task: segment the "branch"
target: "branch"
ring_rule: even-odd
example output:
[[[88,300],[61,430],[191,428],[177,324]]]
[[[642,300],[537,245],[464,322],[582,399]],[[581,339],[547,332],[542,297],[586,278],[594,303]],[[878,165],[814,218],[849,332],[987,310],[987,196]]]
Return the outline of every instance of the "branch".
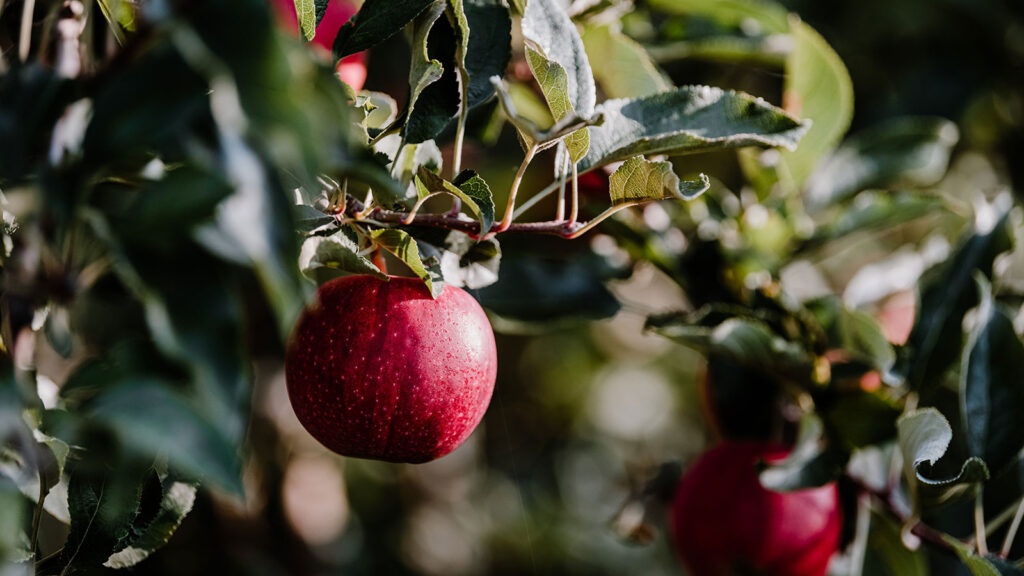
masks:
[[[474,237],[482,236],[479,222],[465,219],[451,213],[441,214],[413,214],[388,210],[378,207],[366,212],[364,203],[350,195],[346,199],[344,217],[356,221],[367,220],[390,225],[420,226],[460,231]],[[572,223],[564,221],[512,223],[502,231],[507,232],[517,232],[552,235],[567,238],[574,238],[588,225],[584,223]],[[493,233],[497,231],[493,226],[487,233]]]

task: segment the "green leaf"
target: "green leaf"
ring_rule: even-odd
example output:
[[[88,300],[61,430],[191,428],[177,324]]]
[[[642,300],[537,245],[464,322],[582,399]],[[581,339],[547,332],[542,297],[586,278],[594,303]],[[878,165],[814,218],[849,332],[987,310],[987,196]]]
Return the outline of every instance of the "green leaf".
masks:
[[[807,188],[804,196],[809,209],[816,210],[847,198],[860,191],[875,188],[900,188],[929,186],[936,182],[945,174],[952,151],[958,140],[958,130],[952,122],[941,118],[913,117],[895,119],[852,136],[828,157],[819,163],[807,181]]]
[[[445,192],[460,198],[465,206],[475,215],[481,226],[481,234],[489,230],[494,223],[495,211],[492,193],[488,185],[475,171],[467,170],[458,175],[454,183],[449,182],[422,166],[417,173],[417,185],[421,190],[421,196],[438,192]]]
[[[674,170],[670,161],[649,161],[640,156],[636,156],[627,160],[609,176],[609,192],[613,206],[666,199],[693,199],[709,189],[710,183],[706,176],[701,174],[699,178],[691,180],[681,180]]]
[[[410,93],[406,113],[410,114],[415,110],[416,104],[425,89],[440,80],[445,71],[443,64],[431,51],[432,47],[428,40],[435,24],[444,12],[444,3],[437,2],[432,4],[417,17],[413,23],[411,43],[413,48],[411,52],[412,60],[410,66],[409,77]],[[416,139],[415,144],[421,143]]]
[[[828,402],[819,407],[823,418],[827,421],[834,438],[849,450],[885,443],[893,440],[897,434],[896,423],[900,415],[900,408],[878,394],[858,389],[838,394]]]
[[[962,425],[966,435],[966,443],[970,455],[982,458],[997,473],[1014,460],[1024,446],[1024,427],[1019,426],[1019,416],[1024,410],[1024,388],[1020,384],[1020,378],[1024,371],[1024,347],[1014,328],[1013,318],[995,302],[992,287],[982,274],[977,274],[975,279],[981,296],[979,306],[971,313],[968,341],[964,349],[960,373]]]
[[[315,25],[319,26],[326,14],[328,6],[330,0],[313,0],[314,5],[315,9]]]
[[[297,17],[300,33],[306,41],[310,41],[314,38],[318,22],[317,13],[317,6],[315,6],[314,0],[294,0]],[[327,4],[321,0],[321,3]]]
[[[173,467],[192,478],[206,480],[235,495],[241,496],[243,492],[241,480],[241,459],[234,439],[226,436],[210,422],[201,410],[180,394],[176,393],[168,383],[139,375],[138,379],[129,381],[100,395],[91,406],[92,416],[116,431],[121,441],[145,454],[166,456]]]
[[[846,239],[851,234],[862,231],[883,230],[890,230],[920,217],[949,209],[943,198],[912,193],[898,193],[867,191],[857,195],[849,201],[833,207],[829,210],[821,212],[815,218],[821,223],[816,226],[813,236],[804,243],[803,249],[813,249],[832,241]]]
[[[590,64],[579,32],[561,4],[555,0],[529,0],[522,21],[523,36],[544,59],[557,65],[565,72],[565,97],[572,109],[584,118],[591,116],[596,105],[596,89]]]
[[[1008,576],[1015,573],[1011,571],[1004,571],[999,569],[988,559],[978,555],[970,548],[962,542],[949,535],[944,535],[942,540],[949,546],[968,569],[972,576]]]
[[[161,497],[157,514],[127,545],[110,556],[103,565],[110,568],[121,569],[136,565],[169,541],[193,506],[196,498],[197,488],[195,484],[177,481],[166,477],[161,480]]]
[[[432,296],[436,298],[444,288],[443,279],[440,268],[440,257],[432,255],[426,256],[422,253],[427,252],[427,245],[422,245],[405,231],[392,228],[371,231],[369,236],[384,249],[392,254],[408,266],[411,271],[425,283]]]
[[[410,99],[406,122],[402,129],[403,141],[416,144],[436,138],[448,127],[459,112],[461,104],[461,91],[457,64],[455,60],[457,48],[457,32],[447,18],[433,17],[434,12],[438,9],[444,12],[444,2],[424,12],[426,22],[417,21],[417,48],[421,40],[425,42],[426,56],[429,61],[426,69],[427,77],[414,79],[428,81],[414,99]],[[420,38],[420,34],[425,34],[425,38]],[[414,90],[422,86],[415,85]],[[411,75],[410,82],[415,81]]]
[[[320,210],[309,205],[301,204],[292,207],[293,217],[296,232],[302,235],[306,235],[333,225],[336,223],[336,219]]]
[[[603,115],[603,125],[590,127],[590,150],[578,167],[581,172],[616,161],[643,154],[682,154],[747,146],[794,147],[807,129],[806,125],[760,99],[745,94],[704,86],[690,86],[644,98],[607,100],[595,109],[595,115]]]
[[[839,309],[835,322],[834,330],[837,337],[833,344],[851,355],[852,359],[861,361],[883,373],[887,372],[892,369],[896,359],[896,354],[892,345],[886,338],[878,322],[870,315],[856,310],[852,310],[844,306]]]
[[[710,18],[726,26],[737,27],[746,21],[751,20],[762,26],[767,33],[786,33],[789,29],[788,12],[778,3],[759,0],[718,0],[714,3],[701,0],[647,0],[650,5],[660,11],[673,14],[688,15],[699,14]]]
[[[989,470],[983,461],[975,457],[967,458],[956,476],[938,479],[930,478],[928,474],[935,463],[945,455],[952,439],[952,429],[947,419],[938,410],[929,407],[915,410],[905,414],[897,421],[898,441],[909,476],[924,484],[932,486],[946,486],[959,483],[973,483],[989,479]]]
[[[622,306],[605,285],[605,281],[614,275],[604,262],[592,256],[559,259],[539,256],[514,255],[513,257],[503,257],[497,282],[480,290],[477,294],[482,306],[502,318],[495,329],[513,331],[539,325],[563,324],[612,317]]]
[[[942,374],[959,358],[963,341],[962,320],[967,311],[977,304],[978,298],[973,278],[977,271],[991,278],[993,263],[998,255],[1009,250],[1012,245],[1012,228],[1009,223],[1008,198],[979,208],[978,219],[972,232],[947,261],[927,272],[920,282],[920,303],[916,321],[906,343],[907,353],[901,360],[900,371],[913,389],[933,388],[941,384]]]
[[[845,66],[840,58],[822,37],[812,28],[795,16],[791,16],[789,31],[796,45],[788,57],[785,68],[784,107],[790,113],[810,121],[812,125],[796,150],[782,152],[782,161],[791,180],[797,187],[801,187],[821,157],[838,143],[849,127],[853,114],[854,97],[852,82]]]
[[[601,63],[593,71],[595,79],[609,98],[632,98],[649,96],[672,89],[673,85],[664,73],[660,70],[641,45],[610,25],[591,25],[584,26],[582,38],[589,60]]]
[[[823,441],[824,426],[818,416],[808,413],[801,418],[798,436],[794,448],[785,459],[767,466],[759,475],[762,485],[769,490],[786,492],[822,486],[836,480],[842,473],[849,457],[846,453],[831,450],[824,446]]]
[[[93,438],[80,456],[69,461],[68,503],[70,516],[70,531],[61,553],[61,559],[67,574],[86,572],[99,566],[131,535],[133,523],[138,515],[145,481],[151,470],[148,464],[115,455],[110,446],[102,446],[100,439]]]
[[[0,510],[5,511],[0,516],[0,566],[7,566],[30,561],[33,555],[28,541],[27,528],[30,524],[30,501],[23,496],[14,482],[0,474]]]
[[[372,47],[386,40],[398,32],[437,0],[405,0],[398,2],[391,0],[365,0],[358,13],[347,23],[341,27],[333,45],[333,54],[337,59]]]
[[[468,27],[471,32],[465,52],[463,65],[469,77],[467,92],[467,107],[471,109],[487,101],[494,93],[494,87],[490,81],[490,76],[503,75],[511,58],[511,19],[507,8],[498,0],[463,0],[463,8]]]
[[[913,551],[903,544],[901,526],[886,514],[880,513],[872,509],[870,516],[870,528],[866,530],[867,540],[863,566],[858,573],[862,575],[881,576],[925,576],[929,575],[927,560],[924,546]]]
[[[803,382],[810,381],[813,371],[813,360],[804,347],[798,343],[789,341],[775,334],[767,324],[755,319],[731,317],[714,326],[696,325],[687,315],[648,316],[646,327],[676,342],[704,353],[720,355],[761,372],[791,377]]]
[[[557,62],[547,59],[543,54],[528,43],[526,47],[527,62],[542,91],[553,118],[557,121],[573,114],[575,109],[569,97],[566,71]],[[565,143],[568,149],[571,160],[575,163],[585,156],[589,147],[589,134],[585,126],[565,136]]]
[[[315,280],[319,283],[329,278],[347,273],[360,274],[371,274],[383,279],[387,277],[367,258],[359,254],[359,247],[340,230],[329,236],[312,236],[304,240],[299,257],[299,266],[304,275]]]

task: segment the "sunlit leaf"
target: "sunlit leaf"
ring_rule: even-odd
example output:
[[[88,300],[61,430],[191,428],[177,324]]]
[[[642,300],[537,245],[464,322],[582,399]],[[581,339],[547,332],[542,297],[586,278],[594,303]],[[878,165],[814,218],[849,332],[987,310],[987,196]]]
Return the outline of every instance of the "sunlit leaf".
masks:
[[[295,9],[298,21],[300,34],[307,42],[314,38],[318,22],[317,15],[317,7],[313,0],[294,0]],[[326,4],[326,2],[321,1],[321,3]]]
[[[370,274],[383,278],[387,277],[371,261],[359,253],[359,247],[341,231],[328,236],[312,236],[304,240],[299,257],[299,268],[308,277],[319,280],[336,275],[332,274],[321,276],[325,269],[339,273]]]
[[[380,247],[394,255],[400,260],[418,277],[424,282],[433,297],[437,297],[443,289],[443,279],[440,267],[440,255],[425,254],[418,241],[403,230],[391,228],[372,231],[369,235]],[[426,248],[425,244],[422,248]]]
[[[438,175],[422,167],[417,174],[418,186],[424,186],[427,193],[442,191],[453,195],[461,199],[464,205],[475,215],[481,226],[481,231],[490,230],[495,218],[495,209],[491,191],[486,182],[476,172],[468,170],[458,175],[454,183],[446,181]]]
[[[576,111],[569,97],[568,86],[568,78],[564,69],[557,62],[548,59],[540,52],[528,44],[526,48],[527,61],[540,86],[553,118],[557,121]],[[589,147],[589,136],[586,126],[566,136],[565,141],[572,161],[577,162],[585,155]]]
[[[590,127],[590,150],[579,166],[581,172],[616,161],[643,154],[680,154],[749,146],[794,147],[807,129],[806,125],[760,99],[745,94],[704,86],[688,86],[645,98],[608,100],[596,107],[595,114],[603,117],[602,125]]]
[[[612,206],[665,199],[693,199],[709,189],[710,183],[705,175],[691,180],[678,178],[670,161],[648,161],[640,155],[627,160],[609,176],[609,190]]]
[[[557,64],[565,72],[565,97],[574,111],[584,117],[590,116],[594,110],[596,99],[596,89],[590,64],[582,41],[578,31],[566,12],[556,0],[530,0],[527,4],[522,23],[523,35],[527,41],[535,45],[535,51],[542,55],[546,60]]]

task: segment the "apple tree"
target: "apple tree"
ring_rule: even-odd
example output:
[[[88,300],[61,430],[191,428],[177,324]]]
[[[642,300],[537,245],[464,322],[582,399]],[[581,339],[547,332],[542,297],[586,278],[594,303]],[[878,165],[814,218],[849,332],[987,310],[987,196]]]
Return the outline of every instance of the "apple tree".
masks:
[[[1024,550],[1016,537],[1024,509],[1019,457],[1024,440],[1013,418],[1024,402],[1020,296],[1019,208],[1010,194],[971,189],[952,163],[960,135],[955,123],[935,116],[903,116],[848,133],[854,110],[852,81],[841,59],[818,32],[784,7],[769,2],[681,0],[566,2],[555,0],[365,0],[359,7],[327,0],[0,0],[0,191],[3,203],[0,386],[0,574],[98,573],[149,566],[195,509],[219,501],[274,503],[275,461],[287,447],[260,410],[260,376],[271,366],[318,380],[290,399],[302,421],[325,444],[346,454],[406,461],[404,439],[428,430],[393,424],[397,408],[349,396],[384,388],[425,363],[444,363],[445,341],[468,337],[447,312],[404,315],[378,307],[385,293],[438,305],[483,306],[499,334],[496,396],[521,385],[502,364],[524,337],[640,310],[641,330],[668,345],[662,362],[694,349],[708,357],[702,416],[721,438],[776,442],[783,450],[738,464],[752,475],[747,488],[778,502],[816,490],[830,497],[828,543],[807,573],[854,574],[1017,573]],[[686,513],[667,520],[682,466],[649,464],[636,476],[651,477],[598,532],[638,542],[658,539],[651,527],[703,522]],[[390,463],[348,483],[348,500],[388,508],[404,469]],[[339,278],[353,288],[298,349],[291,333],[305,310],[317,310]],[[643,297],[642,307],[617,291],[640,275],[653,275],[682,298]],[[361,554],[389,541],[373,513],[363,514]],[[436,410],[418,401],[435,394],[401,390],[388,398],[417,417]],[[413,573],[398,560],[357,560],[353,573]],[[721,550],[731,551],[743,509],[716,529]],[[394,318],[392,340],[373,330],[384,309]],[[357,386],[328,398],[335,370]],[[362,449],[383,436],[402,456]],[[449,450],[476,426],[491,395],[488,387],[480,411]],[[590,573],[617,573],[627,553]],[[672,558],[649,563],[666,574],[680,570]],[[494,387],[492,366],[477,370]],[[728,86],[693,82],[703,74]],[[683,564],[700,573],[680,544]]]

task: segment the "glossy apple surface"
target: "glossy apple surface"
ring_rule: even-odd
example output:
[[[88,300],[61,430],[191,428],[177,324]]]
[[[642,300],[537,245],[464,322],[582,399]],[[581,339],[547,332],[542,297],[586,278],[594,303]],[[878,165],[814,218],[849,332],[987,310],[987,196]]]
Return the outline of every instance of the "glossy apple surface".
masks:
[[[784,458],[787,453],[784,448],[769,442],[725,440],[707,451],[688,470],[678,486],[672,505],[671,526],[676,552],[691,576],[725,576],[743,574],[766,576],[825,576],[831,557],[839,546],[841,527],[840,503],[835,485],[787,493],[771,492],[760,485],[756,465],[761,460],[772,462]]]
[[[423,462],[439,458],[461,445],[481,421],[493,392],[497,365],[494,335],[484,311],[468,293],[450,285],[434,300],[421,280],[393,276],[388,282],[371,276],[349,276],[327,282],[318,289],[318,301],[301,315],[287,347],[285,372],[289,397],[300,422],[321,444],[342,455],[398,462]]]

